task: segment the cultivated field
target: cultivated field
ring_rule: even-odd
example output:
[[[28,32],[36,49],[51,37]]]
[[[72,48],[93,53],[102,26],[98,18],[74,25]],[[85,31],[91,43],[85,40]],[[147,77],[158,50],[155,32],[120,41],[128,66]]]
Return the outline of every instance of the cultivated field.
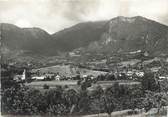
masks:
[[[49,72],[58,73],[62,76],[70,77],[74,77],[75,76],[79,73],[81,74],[79,75],[92,75],[96,77],[97,76],[101,74],[105,74],[107,72],[99,71],[91,70],[83,68],[75,67],[77,66],[65,65],[55,65],[57,66],[46,67],[37,69],[33,69],[32,72],[35,72],[39,70],[41,73],[45,73]]]
[[[92,84],[92,86],[88,88],[91,92],[91,90],[96,90],[94,89],[98,86],[100,86],[104,89],[105,89],[113,85],[114,85],[114,83],[118,82],[120,86],[121,85],[130,86],[137,85],[141,85],[141,83],[139,82],[127,80],[118,80],[114,81],[98,81],[96,84]]]
[[[134,85],[140,85],[141,83],[136,81],[124,80],[118,80],[114,81],[98,81],[97,84],[103,87],[104,89],[104,87],[108,87],[114,84],[115,83],[119,83],[119,85],[125,85],[129,86]]]

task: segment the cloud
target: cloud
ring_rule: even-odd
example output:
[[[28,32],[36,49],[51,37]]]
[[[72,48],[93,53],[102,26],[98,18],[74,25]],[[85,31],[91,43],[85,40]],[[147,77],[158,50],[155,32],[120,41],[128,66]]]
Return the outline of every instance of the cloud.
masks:
[[[146,17],[150,18],[151,19],[156,20],[160,22],[165,23],[167,24],[168,22],[161,22],[163,21],[161,17],[167,16],[168,14],[168,1],[166,0],[153,0],[152,2],[146,1],[148,0],[144,0],[138,1],[136,0],[132,2],[130,6],[130,14],[140,15]]]
[[[70,20],[76,21],[80,21],[82,20],[82,16],[87,16],[87,14],[91,12],[96,11],[96,8],[99,4],[99,0],[62,0],[64,1],[56,0],[57,1],[50,0],[50,6],[49,4],[51,11],[52,9],[51,13],[52,12],[59,10],[59,11],[63,17],[64,17]]]
[[[94,21],[110,19],[117,16],[128,16],[128,17],[140,15],[157,21],[168,25],[168,0],[151,0],[153,1],[147,0],[0,0],[0,22],[4,22],[8,23],[17,24],[21,21],[20,25],[24,26],[25,23],[28,23],[25,26],[29,26],[40,27],[51,33],[58,31],[78,23],[80,22],[89,21]]]

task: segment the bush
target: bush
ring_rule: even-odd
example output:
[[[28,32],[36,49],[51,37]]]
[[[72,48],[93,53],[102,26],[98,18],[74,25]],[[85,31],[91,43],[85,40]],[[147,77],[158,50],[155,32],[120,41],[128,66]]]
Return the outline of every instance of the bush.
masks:
[[[63,89],[65,89],[69,88],[68,85],[64,85]]]
[[[78,80],[77,83],[77,85],[80,85],[81,84],[81,80]]]
[[[49,89],[50,88],[49,85],[45,84],[43,85],[43,89]]]
[[[149,90],[154,92],[158,92],[160,89],[159,83],[155,78],[153,73],[147,72],[147,74],[146,72],[142,78],[142,82],[141,80],[143,90],[146,91],[144,90]]]

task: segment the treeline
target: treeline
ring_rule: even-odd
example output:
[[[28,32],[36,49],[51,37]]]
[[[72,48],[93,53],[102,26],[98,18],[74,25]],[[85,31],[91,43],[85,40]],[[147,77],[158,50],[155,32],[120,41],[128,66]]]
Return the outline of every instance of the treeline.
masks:
[[[168,105],[168,95],[165,93],[163,93],[148,91],[143,92],[141,88],[139,87],[135,87],[121,86],[120,87],[118,83],[115,83],[114,85],[104,90],[103,90],[101,86],[97,86],[95,90],[91,91],[86,90],[83,88],[77,90],[66,87],[62,87],[58,86],[55,88],[41,91],[37,89],[30,88],[25,86],[15,87],[8,88],[3,91],[2,96],[2,114],[26,115],[37,115],[41,114],[52,115],[57,115],[86,114],[101,113],[105,112],[109,115],[114,111],[122,110],[127,109],[140,109],[144,108],[147,111],[154,107],[159,109],[163,106],[164,106]]]

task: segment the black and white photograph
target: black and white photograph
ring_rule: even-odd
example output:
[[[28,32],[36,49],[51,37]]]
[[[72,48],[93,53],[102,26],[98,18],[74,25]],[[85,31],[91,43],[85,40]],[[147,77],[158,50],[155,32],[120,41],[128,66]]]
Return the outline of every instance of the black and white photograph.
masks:
[[[168,0],[0,0],[0,117],[168,117]]]

